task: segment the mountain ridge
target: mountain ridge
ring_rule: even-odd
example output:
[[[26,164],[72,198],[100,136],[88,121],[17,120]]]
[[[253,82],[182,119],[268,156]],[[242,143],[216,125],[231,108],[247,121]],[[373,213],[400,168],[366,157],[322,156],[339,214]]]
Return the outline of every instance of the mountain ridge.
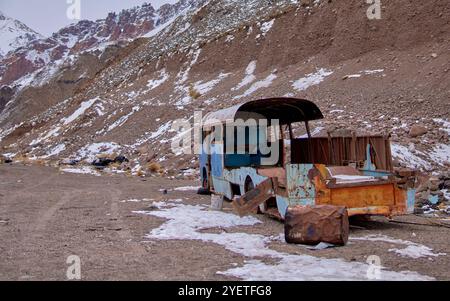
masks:
[[[25,46],[32,41],[44,37],[44,36],[38,33],[32,29],[22,22],[12,18],[6,15],[0,10],[0,59],[5,56],[11,51],[13,51],[18,48]]]

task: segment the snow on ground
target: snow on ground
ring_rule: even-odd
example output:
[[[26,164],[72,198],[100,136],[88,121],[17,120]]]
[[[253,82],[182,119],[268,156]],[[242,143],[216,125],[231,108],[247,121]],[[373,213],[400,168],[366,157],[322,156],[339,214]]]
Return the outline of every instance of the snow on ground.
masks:
[[[46,156],[42,157],[44,158],[48,158],[59,155],[62,151],[63,152],[66,148],[65,144],[60,144],[56,146],[53,149],[48,152]]]
[[[378,69],[374,70],[368,70],[360,71],[359,73],[355,74],[348,75],[344,78],[350,79],[348,78],[360,78],[364,75],[374,75],[379,73],[383,73],[384,71],[384,69]]]
[[[276,19],[273,19],[270,21],[262,23],[261,27],[260,28],[261,31],[263,36],[264,36],[270,31],[274,24],[275,20]]]
[[[89,144],[84,147],[77,152],[76,157],[77,160],[83,160],[90,163],[96,159],[98,155],[111,155],[114,153],[118,152],[121,148],[118,144],[114,143],[92,143],[94,144]]]
[[[394,244],[408,246],[402,249],[395,248],[388,250],[397,254],[404,257],[408,257],[416,259],[421,258],[426,258],[444,256],[448,254],[442,253],[434,254],[432,249],[424,245],[419,244],[409,241],[392,238],[384,235],[371,235],[364,237],[353,237],[349,240],[356,241],[361,241],[382,242]]]
[[[37,145],[43,141],[45,141],[50,138],[59,136],[59,132],[61,129],[61,127],[57,126],[47,132],[44,132],[40,134],[38,138],[34,139],[30,144],[30,146],[34,146]]]
[[[4,130],[0,128],[0,142],[7,136],[14,132],[16,129],[23,125],[23,121],[22,123],[15,125],[12,127],[8,129]]]
[[[155,200],[153,199],[130,199],[128,200],[124,200],[120,202],[123,203],[135,203],[148,202],[152,202]]]
[[[249,96],[258,90],[262,88],[266,88],[270,87],[272,83],[277,77],[277,75],[273,74],[271,74],[264,79],[260,81],[258,81],[252,84],[248,90],[247,90],[242,94],[234,97],[234,99],[238,99]]]
[[[450,122],[443,119],[433,119],[434,122],[439,124],[442,125],[441,130],[447,132],[450,136]]]
[[[304,77],[294,82],[292,86],[295,90],[299,91],[303,91],[307,89],[312,86],[320,84],[324,79],[332,74],[334,72],[323,68],[321,68],[314,73],[308,74]]]
[[[197,186],[187,186],[185,187],[180,187],[173,189],[176,191],[196,191],[201,187]]]
[[[256,67],[257,62],[255,61],[251,61],[253,62],[250,62],[245,71],[245,75],[244,79],[235,87],[231,89],[234,91],[235,91],[239,90],[255,81],[256,80],[256,76],[254,74]]]
[[[200,81],[194,84],[194,89],[202,95],[204,95],[208,93],[210,91],[216,86],[223,80],[228,77],[231,73],[221,73],[217,78],[207,82],[204,82],[204,83]]]
[[[138,106],[134,106],[136,107],[133,107],[131,112],[121,117],[107,128],[106,132],[109,132],[118,127],[120,127],[126,123],[131,116],[137,112],[139,112],[141,108]]]
[[[236,215],[222,212],[208,210],[207,206],[193,206],[169,201],[165,203],[156,203],[154,207],[160,210],[148,211],[139,211],[134,213],[148,215],[168,219],[163,225],[149,233],[146,238],[152,240],[194,240],[217,244],[230,251],[252,259],[245,262],[244,266],[231,269],[217,274],[240,278],[248,281],[319,280],[368,280],[368,274],[371,267],[366,263],[347,262],[341,259],[332,259],[320,258],[307,255],[293,255],[276,251],[269,248],[268,244],[279,239],[256,234],[251,234],[240,232],[231,233],[223,231],[219,233],[208,233],[200,232],[210,229],[222,229],[243,226],[251,226],[261,223],[257,218],[247,216],[242,218]],[[383,270],[381,274],[382,280],[432,280],[434,279],[414,272],[394,272]],[[254,258],[268,257],[279,261],[274,264],[267,264]]]
[[[81,166],[83,167],[71,168],[61,168],[60,171],[64,173],[85,174],[87,174],[97,176],[101,176],[99,172],[87,166]]]
[[[170,121],[160,126],[155,132],[147,133],[142,137],[137,140],[133,145],[128,145],[126,146],[133,149],[137,147],[138,147],[151,140],[153,140],[160,137],[166,133],[170,130],[172,125],[172,121]]]
[[[427,170],[431,169],[431,167],[430,163],[419,157],[415,154],[410,151],[407,147],[400,145],[396,144],[392,144],[391,147],[393,157],[397,159],[407,167],[417,169],[427,169]]]
[[[170,75],[167,73],[165,68],[158,72],[158,77],[157,79],[153,79],[148,81],[147,86],[149,88],[148,92],[149,91],[153,90],[158,87],[164,83],[169,79]]]
[[[202,50],[200,48],[196,50],[191,50],[190,55],[192,58],[190,62],[186,64],[188,65],[187,66],[185,70],[180,72],[177,76],[179,80],[178,83],[178,84],[182,84],[186,82],[188,79],[189,74],[194,64],[197,62]]]
[[[82,115],[97,101],[101,98],[97,97],[83,102],[82,102],[80,106],[73,114],[66,118],[62,119],[64,125],[68,125],[69,124],[80,117]]]
[[[384,69],[377,69],[373,70],[366,70],[361,72],[367,75],[371,75],[379,73],[383,73],[384,71]]]
[[[432,161],[439,165],[444,166],[445,162],[450,162],[450,145],[443,144],[439,144],[436,146],[430,151],[429,156]]]

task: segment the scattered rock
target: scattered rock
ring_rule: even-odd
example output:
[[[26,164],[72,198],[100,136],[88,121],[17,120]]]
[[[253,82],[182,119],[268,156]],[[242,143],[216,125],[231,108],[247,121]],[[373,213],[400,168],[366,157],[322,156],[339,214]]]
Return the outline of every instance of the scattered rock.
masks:
[[[410,137],[415,138],[422,136],[428,133],[428,129],[425,127],[421,125],[416,125],[412,126],[409,133]]]

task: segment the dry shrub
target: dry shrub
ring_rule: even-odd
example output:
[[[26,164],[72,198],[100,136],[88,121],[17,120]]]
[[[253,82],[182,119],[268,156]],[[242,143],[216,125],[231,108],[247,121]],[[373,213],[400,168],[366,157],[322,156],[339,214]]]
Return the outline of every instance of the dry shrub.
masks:
[[[151,162],[147,165],[147,169],[152,173],[160,173],[162,169],[161,165],[155,162]]]
[[[201,93],[196,90],[193,85],[190,85],[189,88],[189,94],[191,98],[195,100],[201,97],[202,96]]]
[[[143,169],[138,169],[136,173],[136,176],[140,177],[144,177],[145,175],[145,173],[141,170]]]

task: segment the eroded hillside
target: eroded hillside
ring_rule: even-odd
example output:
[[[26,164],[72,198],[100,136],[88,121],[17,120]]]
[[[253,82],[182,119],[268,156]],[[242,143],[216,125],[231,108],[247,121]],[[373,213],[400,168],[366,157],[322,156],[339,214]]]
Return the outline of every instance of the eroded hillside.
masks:
[[[133,42],[89,51],[50,70],[44,69],[30,80],[31,87],[20,90],[7,105],[0,118],[0,144],[6,156],[42,162],[90,162],[100,154],[118,154],[126,156],[132,161],[115,169],[126,169],[137,175],[151,174],[156,171],[171,176],[191,175],[197,165],[195,157],[174,154],[170,149],[171,140],[176,134],[171,128],[174,120],[181,118],[189,119],[198,109],[205,113],[252,99],[283,96],[305,98],[316,102],[326,115],[326,119],[315,124],[315,133],[347,130],[391,134],[396,164],[431,171],[448,170],[450,158],[449,134],[450,70],[450,6],[447,0],[435,0],[423,2],[403,0],[383,3],[382,20],[368,20],[366,13],[368,6],[364,1],[249,1],[214,0],[201,2],[188,8],[160,28]]]

